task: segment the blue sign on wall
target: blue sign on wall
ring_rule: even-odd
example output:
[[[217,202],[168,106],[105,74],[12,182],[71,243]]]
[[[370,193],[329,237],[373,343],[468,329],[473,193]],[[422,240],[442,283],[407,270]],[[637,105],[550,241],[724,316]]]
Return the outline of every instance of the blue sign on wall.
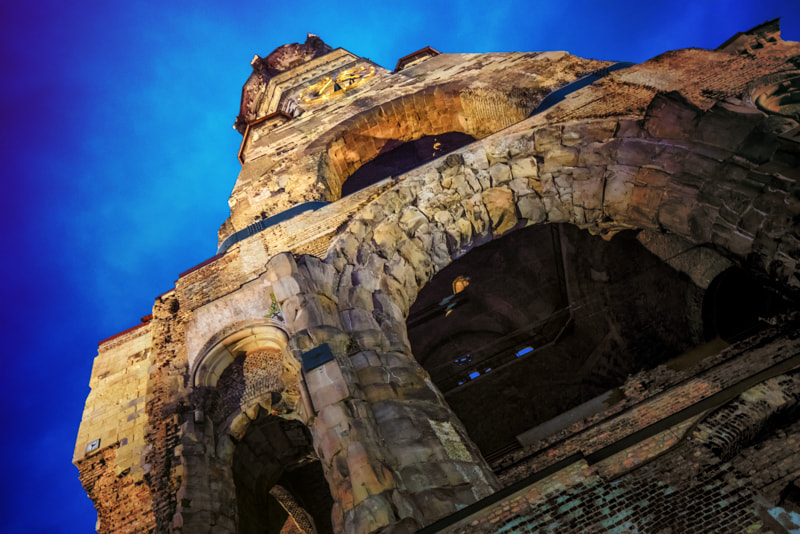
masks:
[[[329,345],[325,343],[302,354],[302,367],[304,372],[307,372],[319,367],[328,362],[334,360],[334,356]]]

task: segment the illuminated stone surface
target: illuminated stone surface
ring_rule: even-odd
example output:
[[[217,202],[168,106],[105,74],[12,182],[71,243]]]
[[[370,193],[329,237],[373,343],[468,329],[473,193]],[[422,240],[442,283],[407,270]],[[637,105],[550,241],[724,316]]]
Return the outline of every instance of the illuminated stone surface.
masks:
[[[440,54],[429,48],[400,62],[394,73],[313,37],[254,60],[235,127],[243,134],[242,168],[230,198],[231,216],[220,228],[219,241],[238,235],[223,254],[182,274],[172,290],[158,297],[146,323],[100,343],[73,460],[98,511],[100,532],[200,533],[327,532],[535,532],[548,527],[568,532],[646,532],[781,531],[800,513],[796,309],[800,252],[800,149],[796,105],[781,95],[796,93],[798,44],[781,41],[776,21],[736,36],[717,50],[681,50],[602,76],[537,114],[536,108],[548,94],[610,64],[560,53]],[[256,223],[310,201],[330,202],[263,229],[248,231]],[[313,368],[302,366],[303,355],[327,343],[333,358]],[[363,166],[356,187],[342,187]]]

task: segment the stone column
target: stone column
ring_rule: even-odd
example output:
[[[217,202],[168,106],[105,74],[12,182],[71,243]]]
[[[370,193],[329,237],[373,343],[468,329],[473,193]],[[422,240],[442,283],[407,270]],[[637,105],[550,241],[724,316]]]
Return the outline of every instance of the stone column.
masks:
[[[383,265],[369,264],[355,271],[350,265],[341,272],[316,257],[302,256],[296,263],[289,253],[274,256],[268,263],[269,276],[292,337],[289,344],[297,356],[327,343],[334,359],[303,373],[313,411],[308,423],[334,499],[333,523],[337,532],[358,533],[387,532],[412,532],[498,490],[499,483],[425,371],[412,356],[407,338],[404,313],[380,286]]]

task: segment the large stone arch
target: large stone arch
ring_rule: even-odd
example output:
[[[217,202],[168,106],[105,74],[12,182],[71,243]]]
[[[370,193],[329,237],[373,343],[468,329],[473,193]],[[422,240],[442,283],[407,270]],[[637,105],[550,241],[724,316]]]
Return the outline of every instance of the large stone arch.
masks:
[[[304,255],[296,264],[287,254],[273,257],[268,267],[297,355],[327,342],[335,355],[327,382],[313,402],[312,431],[336,501],[334,525],[345,532],[358,523],[367,533],[391,524],[416,528],[448,513],[447,506],[471,503],[497,484],[461,425],[410,351],[405,320],[418,291],[440,270],[475,246],[530,224],[569,223],[607,237],[623,229],[640,229],[677,236],[694,246],[706,246],[733,262],[770,278],[785,291],[797,291],[797,217],[800,207],[794,164],[798,156],[797,146],[779,139],[780,128],[786,125],[740,102],[719,103],[708,110],[699,109],[676,94],[662,94],[654,98],[643,117],[585,119],[552,124],[537,116],[397,178],[399,183],[362,210],[333,242],[324,261]],[[358,420],[357,431],[342,435],[342,421]],[[460,478],[447,476],[447,465],[459,466]],[[449,505],[437,505],[436,494],[448,495]],[[480,491],[458,494],[464,484]],[[354,465],[366,465],[359,476],[353,476]],[[359,485],[370,489],[353,499]]]
[[[411,358],[401,310],[387,297],[372,294],[379,288],[376,266],[340,273],[332,266],[313,256],[301,256],[296,262],[289,252],[272,257],[267,269],[291,335],[291,349],[305,364],[311,351],[326,350],[331,355],[320,364],[303,369],[311,404],[310,426],[314,443],[334,498],[333,523],[335,532],[415,532],[421,527],[487,495],[500,487],[495,477],[421,366]]]
[[[454,132],[459,132],[480,139],[527,118],[542,96],[533,91],[515,88],[483,88],[465,87],[463,83],[451,83],[425,88],[415,93],[401,96],[379,106],[371,108],[344,121],[309,146],[307,151],[315,153],[323,148],[319,165],[320,177],[331,191],[332,198],[337,198],[345,180],[364,164],[374,159],[389,142],[408,142],[427,136],[433,136]]]
[[[798,238],[793,234],[800,211],[800,192],[794,167],[800,148],[796,143],[782,140],[773,128],[784,125],[743,104],[721,103],[704,112],[672,93],[655,97],[644,118],[631,117],[590,119],[546,126],[532,118],[497,137],[488,138],[401,177],[397,185],[364,209],[330,247],[326,261],[340,271],[347,265],[365,264],[372,254],[393,265],[399,261],[410,265],[416,284],[424,284],[433,273],[470,248],[524,225],[558,222],[570,223],[606,236],[623,229],[645,229],[677,235],[695,245],[706,245],[772,278],[793,292],[800,288],[796,271]]]

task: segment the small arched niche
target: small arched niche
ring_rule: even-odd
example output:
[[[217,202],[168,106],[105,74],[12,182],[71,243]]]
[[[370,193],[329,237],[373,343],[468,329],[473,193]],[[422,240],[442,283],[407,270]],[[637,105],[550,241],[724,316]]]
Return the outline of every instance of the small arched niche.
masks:
[[[192,382],[195,387],[216,387],[223,373],[234,361],[238,357],[259,351],[268,351],[280,356],[284,364],[299,373],[300,364],[292,357],[287,348],[288,337],[285,331],[275,324],[267,322],[243,325],[233,333],[228,335],[213,345],[199,361],[192,373]]]

